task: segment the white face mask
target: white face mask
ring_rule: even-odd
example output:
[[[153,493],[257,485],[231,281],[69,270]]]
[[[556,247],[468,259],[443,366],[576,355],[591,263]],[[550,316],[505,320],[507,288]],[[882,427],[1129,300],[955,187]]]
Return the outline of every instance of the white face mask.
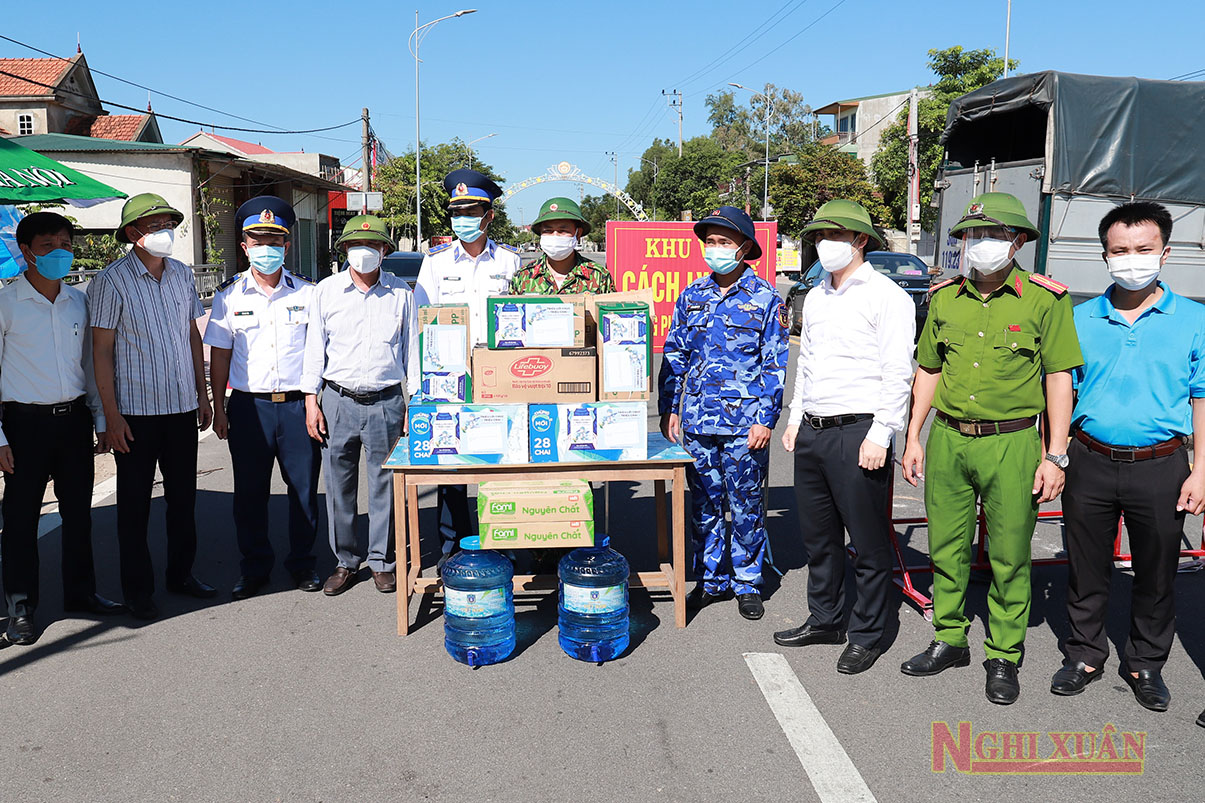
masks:
[[[842,270],[852,262],[853,256],[853,247],[852,243],[834,240],[824,239],[816,242],[818,258],[824,270],[831,272]]]
[[[980,275],[989,275],[1004,267],[1009,262],[1010,253],[1014,240],[1003,240],[987,237],[968,237],[965,241],[963,257],[960,270],[964,276],[969,276],[972,269]]]
[[[1135,291],[1146,287],[1157,279],[1161,266],[1162,253],[1156,254],[1127,254],[1107,257],[1108,272],[1115,283],[1126,290]]]
[[[573,253],[578,243],[576,236],[556,234],[541,234],[540,239],[540,249],[551,259],[557,261],[564,259]]]
[[[361,274],[371,273],[378,269],[382,260],[382,253],[374,247],[366,246],[350,246],[347,252],[347,262],[352,269]]]
[[[174,241],[174,229],[163,229],[144,235],[141,240],[141,247],[153,256],[163,258],[170,256],[172,252]]]

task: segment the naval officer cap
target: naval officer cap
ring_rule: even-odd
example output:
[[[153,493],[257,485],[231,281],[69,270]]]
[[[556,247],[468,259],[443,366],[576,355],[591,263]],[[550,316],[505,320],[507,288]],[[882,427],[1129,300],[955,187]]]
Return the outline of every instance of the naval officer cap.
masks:
[[[295,212],[290,204],[278,197],[270,195],[262,195],[251,199],[242,204],[236,212],[235,217],[244,233],[287,234],[297,219]]]
[[[502,194],[502,190],[490,179],[482,173],[469,169],[460,169],[450,172],[445,178],[443,184],[449,195],[448,211],[479,204],[490,207],[493,201]]]

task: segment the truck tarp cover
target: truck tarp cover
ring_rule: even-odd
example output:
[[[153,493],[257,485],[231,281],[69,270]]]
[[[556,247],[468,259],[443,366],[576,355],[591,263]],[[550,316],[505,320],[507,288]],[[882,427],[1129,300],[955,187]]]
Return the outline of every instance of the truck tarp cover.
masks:
[[[969,168],[976,160],[985,165],[994,157],[1000,162],[1045,157],[1047,136],[1051,139],[1048,183],[1053,192],[1205,204],[1205,82],[1180,82],[1122,77],[1095,76],[1047,71],[998,80],[955,100],[950,106],[942,139],[951,160]]]

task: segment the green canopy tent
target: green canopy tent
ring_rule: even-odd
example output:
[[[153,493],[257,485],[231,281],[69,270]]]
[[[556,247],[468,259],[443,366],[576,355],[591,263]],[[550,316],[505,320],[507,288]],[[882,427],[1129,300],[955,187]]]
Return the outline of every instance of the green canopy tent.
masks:
[[[78,207],[91,206],[111,199],[124,198],[125,194],[82,173],[32,150],[0,137],[0,277],[16,275],[23,265],[15,240],[15,227],[21,216],[13,205],[65,202]]]

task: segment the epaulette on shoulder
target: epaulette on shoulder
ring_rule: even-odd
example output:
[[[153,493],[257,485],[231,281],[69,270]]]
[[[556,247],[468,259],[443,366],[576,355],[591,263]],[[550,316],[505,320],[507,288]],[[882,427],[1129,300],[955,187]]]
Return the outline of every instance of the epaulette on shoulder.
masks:
[[[520,253],[517,247],[509,244],[503,243],[497,243],[500,247],[509,251],[516,254]]]
[[[216,288],[215,292],[220,292],[231,286],[241,278],[242,274],[236,274],[228,278],[219,284]]]
[[[313,285],[317,283],[308,277],[302,275],[296,274],[291,274],[294,278],[300,281],[305,284]]]
[[[433,255],[441,252],[451,247],[454,243],[445,243],[433,247],[429,249],[428,254]]]
[[[1057,296],[1061,296],[1068,292],[1068,286],[1043,275],[1032,272],[1029,276],[1030,281],[1051,292]]]
[[[959,276],[954,278],[948,279],[930,287],[929,292],[930,296],[931,296],[941,289],[959,282]]]

